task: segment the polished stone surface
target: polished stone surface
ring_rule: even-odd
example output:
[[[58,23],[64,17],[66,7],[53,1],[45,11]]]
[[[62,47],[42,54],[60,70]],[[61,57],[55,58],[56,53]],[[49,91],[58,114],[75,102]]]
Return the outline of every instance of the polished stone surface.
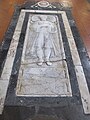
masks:
[[[65,53],[63,50],[63,46],[62,39],[60,31],[58,17],[53,15],[41,15],[33,14],[35,15],[30,15],[28,23],[26,35],[24,45],[22,57],[21,61],[21,65],[19,73],[17,89],[17,95],[20,96],[40,96],[49,96],[47,97],[54,96],[70,96],[72,95],[69,77],[68,72],[67,64],[64,59]]]
[[[38,66],[34,64],[21,65],[18,81],[17,90],[17,95],[20,96],[30,96],[35,97],[33,96],[41,97],[39,96],[43,97],[41,96],[47,97],[45,96],[51,97],[51,96],[55,97],[60,96],[70,96],[72,95],[71,92],[70,84],[67,71],[66,63],[61,61],[62,62],[56,62],[56,63],[54,62],[52,66],[49,66],[51,67],[45,65],[45,64],[41,67]]]

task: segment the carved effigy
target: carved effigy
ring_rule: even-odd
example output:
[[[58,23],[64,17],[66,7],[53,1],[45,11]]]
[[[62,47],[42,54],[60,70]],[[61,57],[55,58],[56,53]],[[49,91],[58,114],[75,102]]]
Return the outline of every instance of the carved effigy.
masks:
[[[33,15],[31,18],[31,22],[29,28],[30,26],[30,30],[29,34],[30,32],[28,39],[29,39],[28,42],[27,47],[26,45],[25,59],[32,59],[32,61],[35,61],[36,60],[38,65],[42,65],[44,61],[47,65],[51,65],[50,59],[52,59],[51,61],[55,60],[55,59],[57,56],[60,60],[60,53],[61,55],[59,41],[58,37],[58,33],[57,26],[56,27],[57,22],[55,16],[41,15]]]
[[[63,46],[62,39],[60,35],[61,34],[60,31],[58,17],[55,15],[43,15],[40,14],[36,15],[30,15],[28,24],[26,36],[24,45],[21,63],[21,67],[19,73],[17,89],[17,95],[36,96],[60,96],[58,95],[65,96],[70,96],[71,94],[71,89],[68,75],[67,66],[67,65],[63,58],[64,56]]]

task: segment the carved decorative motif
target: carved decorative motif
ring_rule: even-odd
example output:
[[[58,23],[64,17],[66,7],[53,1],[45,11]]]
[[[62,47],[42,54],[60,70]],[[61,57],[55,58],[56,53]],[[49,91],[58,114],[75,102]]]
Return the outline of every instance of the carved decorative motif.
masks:
[[[37,7],[48,8],[46,7],[51,8],[57,8],[55,6],[51,4],[47,1],[46,0],[42,0],[38,2],[31,6],[33,9],[33,7]]]

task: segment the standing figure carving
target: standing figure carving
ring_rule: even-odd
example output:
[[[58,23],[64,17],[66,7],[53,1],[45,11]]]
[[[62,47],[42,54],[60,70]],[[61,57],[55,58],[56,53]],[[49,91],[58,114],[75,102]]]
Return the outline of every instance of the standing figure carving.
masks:
[[[55,43],[55,37],[53,37],[53,34],[57,33],[56,21],[55,17],[52,17],[50,20],[49,17],[46,15],[39,15],[37,16],[33,15],[32,18],[32,27],[31,27],[35,34],[36,34],[34,40],[33,40],[34,42],[33,43],[30,51],[32,55],[36,54],[37,58],[38,58],[37,63],[40,67],[44,62],[45,64],[49,66],[53,64],[52,63],[50,60],[50,57],[53,56],[57,55],[57,51],[56,48],[57,50]]]

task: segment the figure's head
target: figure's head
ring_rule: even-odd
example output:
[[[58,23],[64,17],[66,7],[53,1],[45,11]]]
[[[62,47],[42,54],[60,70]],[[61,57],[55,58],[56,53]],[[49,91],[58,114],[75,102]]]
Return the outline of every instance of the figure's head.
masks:
[[[40,17],[42,21],[46,21],[47,20],[47,16],[45,15],[41,15]]]

